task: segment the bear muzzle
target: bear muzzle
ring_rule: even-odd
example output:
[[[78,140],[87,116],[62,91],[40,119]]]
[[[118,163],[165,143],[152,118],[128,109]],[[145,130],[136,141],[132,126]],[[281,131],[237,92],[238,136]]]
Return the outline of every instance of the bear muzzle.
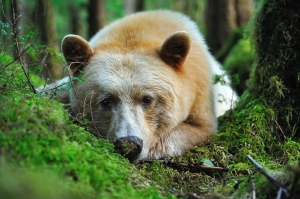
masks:
[[[131,162],[134,161],[141,152],[143,147],[143,140],[135,136],[127,136],[129,137],[125,137],[119,138],[113,143],[115,147],[115,150],[125,157],[129,159]]]

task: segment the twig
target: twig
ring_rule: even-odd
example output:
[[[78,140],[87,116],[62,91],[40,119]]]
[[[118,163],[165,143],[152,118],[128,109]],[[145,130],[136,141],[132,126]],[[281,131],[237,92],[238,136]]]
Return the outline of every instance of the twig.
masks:
[[[288,190],[286,189],[284,185],[283,185],[279,182],[272,176],[264,170],[262,166],[257,162],[249,155],[247,155],[248,158],[258,169],[266,178],[276,186],[281,189],[282,189],[281,191],[287,196],[289,196],[290,195]]]
[[[253,180],[253,176],[251,175],[249,178],[250,183],[251,181],[252,195],[252,199],[256,199],[256,189],[255,184]]]
[[[276,127],[279,128],[280,131],[284,139],[285,141],[286,139],[286,138],[285,134],[282,129],[281,127],[275,119],[274,120],[275,124],[276,122]]]
[[[281,187],[280,187],[277,193],[277,195],[276,199],[281,199],[282,195],[283,188]]]
[[[21,54],[18,40],[17,21],[20,16],[16,17],[16,6],[14,2],[14,0],[11,0],[12,11],[13,19],[12,26],[14,38],[14,40],[16,44],[16,49],[19,60],[21,66],[28,83],[29,86],[32,92],[36,94],[36,91],[32,83],[28,74],[25,69],[24,63],[21,56],[20,56]]]
[[[142,164],[146,162],[149,163],[151,163],[155,161],[163,162],[165,165],[173,168],[183,170],[187,170],[192,169],[198,171],[212,171],[227,172],[228,170],[227,168],[219,167],[215,167],[207,166],[199,164],[187,163],[172,162],[168,159],[163,159],[165,160],[143,160],[138,163],[140,163]]]

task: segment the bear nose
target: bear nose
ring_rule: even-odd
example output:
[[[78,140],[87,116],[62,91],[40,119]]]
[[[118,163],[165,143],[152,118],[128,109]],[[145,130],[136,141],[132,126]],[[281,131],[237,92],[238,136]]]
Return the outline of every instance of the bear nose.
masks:
[[[133,136],[130,136],[126,137],[119,138],[114,142],[115,150],[117,151],[127,158],[131,161],[135,160],[135,158],[139,155],[142,150],[143,144],[143,140],[140,139],[140,138]]]

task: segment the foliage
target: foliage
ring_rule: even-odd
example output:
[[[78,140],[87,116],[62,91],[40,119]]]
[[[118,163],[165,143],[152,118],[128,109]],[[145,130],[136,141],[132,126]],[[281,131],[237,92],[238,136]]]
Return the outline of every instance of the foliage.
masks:
[[[254,53],[252,49],[252,47],[249,40],[247,39],[240,39],[237,43],[230,51],[224,62],[224,68],[230,75],[232,82],[236,82],[237,77],[239,81],[238,84],[234,86],[235,89],[240,96],[241,96],[243,92],[247,89],[247,87],[246,83],[249,77],[250,71],[252,67],[254,60]]]

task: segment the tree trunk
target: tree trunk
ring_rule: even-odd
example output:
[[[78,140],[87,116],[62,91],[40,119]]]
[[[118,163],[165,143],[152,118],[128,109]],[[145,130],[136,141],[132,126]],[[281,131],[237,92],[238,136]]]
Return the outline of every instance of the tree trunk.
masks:
[[[236,23],[239,27],[243,26],[247,24],[250,18],[252,13],[253,13],[254,7],[253,0],[235,0],[236,19]]]
[[[88,13],[88,21],[89,27],[88,34],[90,38],[96,34],[104,25],[104,0],[89,0]]]
[[[300,6],[300,1],[290,0],[265,0],[261,9],[255,20],[254,29],[254,37],[257,55],[256,59],[256,63],[251,75],[249,89],[252,94],[258,97],[263,96],[266,101],[268,106],[272,107],[275,111],[277,122],[279,126],[274,131],[274,133],[283,137],[300,137],[299,127],[300,117],[300,55],[299,51],[300,47],[300,18],[299,14]]]
[[[59,51],[59,48],[57,34],[54,17],[54,12],[53,7],[52,0],[38,0],[37,14],[39,26],[41,31],[40,30],[40,36],[41,42],[47,44],[47,46],[53,48],[54,52],[50,49],[47,49],[45,53],[48,53],[47,57],[42,63],[42,73],[43,73],[48,79],[49,77],[51,82],[62,77],[62,68],[61,64],[56,62],[52,58],[54,57],[51,54]]]
[[[123,5],[125,12],[126,15],[136,12],[145,10],[144,9],[144,0],[124,0]]]
[[[126,15],[130,14],[134,12],[135,12],[135,0],[124,0],[123,3],[125,4],[123,4],[125,12]]]
[[[41,32],[40,36],[41,40],[57,50],[59,50],[58,43],[56,28],[54,18],[54,12],[52,2],[52,0],[38,0],[38,2],[39,16],[42,17],[41,25]]]
[[[82,26],[83,21],[82,16],[80,12],[78,12],[78,7],[80,6],[73,4],[69,4],[68,7],[69,12],[71,16],[71,30],[72,34],[80,35],[82,36],[84,31],[83,28],[83,24]]]
[[[205,35],[207,43],[210,49],[213,54],[217,53],[225,44],[229,39],[235,29],[244,25],[248,22],[253,11],[254,6],[253,4],[253,0],[207,0],[206,3],[205,15],[206,33]]]
[[[144,0],[136,0],[135,7],[135,12],[143,11],[144,9],[145,4],[144,6],[145,3]]]
[[[236,17],[234,0],[207,0],[205,16],[206,32],[206,40],[209,46],[212,53],[214,54],[215,53],[223,46],[230,36],[232,32],[236,27]]]

